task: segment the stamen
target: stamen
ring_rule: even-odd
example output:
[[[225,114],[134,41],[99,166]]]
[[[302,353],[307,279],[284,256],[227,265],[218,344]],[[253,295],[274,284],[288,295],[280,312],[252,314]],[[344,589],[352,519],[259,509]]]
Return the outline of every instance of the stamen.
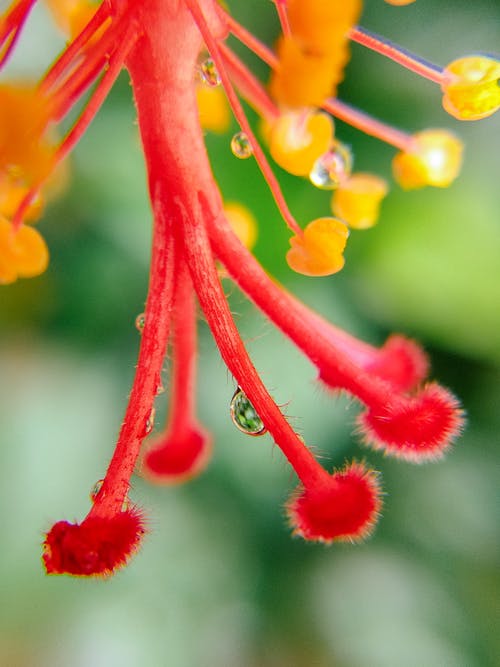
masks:
[[[0,70],[6,63],[13,50],[22,31],[22,29],[36,1],[37,0],[22,0],[12,4],[11,8],[1,20],[0,25]]]
[[[398,148],[404,152],[411,149],[413,142],[413,136],[396,129],[345,103],[335,98],[329,98],[322,104],[323,108],[337,118],[347,123],[365,133]]]
[[[232,80],[242,95],[246,100],[266,121],[271,122],[277,118],[280,113],[278,109],[267,93],[264,87],[261,83],[236,55],[222,42],[219,46],[226,68]]]
[[[231,33],[257,56],[273,69],[277,67],[279,63],[276,55],[268,46],[259,40],[251,33],[233,18],[230,14],[226,12],[220,7],[217,8],[223,17]]]
[[[108,3],[104,2],[99,7],[94,15],[86,26],[76,38],[72,40],[65,50],[48,71],[40,83],[40,89],[44,92],[48,92],[64,74],[69,75],[77,63],[77,56],[83,52],[84,47],[89,41],[110,17],[110,12]]]
[[[288,18],[287,7],[287,0],[273,0],[274,4],[275,4],[283,35],[287,36],[291,36],[291,30]]]
[[[110,59],[108,68],[102,77],[86,107],[54,154],[53,159],[54,167],[68,155],[83,135],[106,98],[121,70],[128,54],[134,45],[133,30],[129,29],[122,37],[121,41]],[[21,225],[26,211],[36,197],[48,176],[34,183],[20,204],[13,218],[13,226],[15,230]]]
[[[382,55],[387,57],[413,72],[440,85],[444,83],[447,77],[443,69],[411,53],[405,49],[395,44],[387,39],[360,27],[356,26],[350,30],[349,35],[350,39]]]
[[[264,177],[268,184],[282,216],[286,223],[293,232],[300,236],[302,231],[289,209],[278,182],[251,128],[241,104],[235,92],[224,64],[217,42],[212,35],[198,4],[195,0],[185,0],[188,7],[198,27],[208,49],[216,65],[233,112],[242,130],[246,135],[251,146],[257,162]]]

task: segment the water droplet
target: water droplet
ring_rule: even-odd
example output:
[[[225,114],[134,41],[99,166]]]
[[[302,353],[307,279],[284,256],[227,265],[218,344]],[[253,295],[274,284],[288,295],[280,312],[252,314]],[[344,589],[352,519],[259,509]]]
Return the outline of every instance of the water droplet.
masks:
[[[351,151],[347,146],[339,142],[335,142],[333,146],[316,160],[309,175],[310,180],[312,184],[321,189],[331,190],[337,187],[346,179],[350,176],[352,169],[352,164],[353,160]]]
[[[264,435],[267,431],[262,420],[249,400],[243,391],[238,387],[231,400],[230,407],[230,416],[235,426],[241,431],[246,434],[254,436]]]
[[[200,74],[202,81],[206,84],[211,87],[215,87],[221,84],[221,80],[215,64],[211,58],[208,58],[202,62],[200,66]]]
[[[247,159],[252,155],[253,151],[251,144],[247,135],[243,132],[238,132],[232,137],[231,142],[231,150],[234,155],[240,159]]]
[[[148,417],[146,421],[145,430],[145,435],[149,435],[152,431],[154,427],[155,413],[155,408],[153,407],[150,412]]]
[[[138,314],[135,320],[135,325],[137,330],[142,334],[145,324],[145,313],[142,313]]]
[[[90,498],[91,502],[95,502],[102,488],[104,481],[103,479],[99,479],[93,486],[90,492]]]

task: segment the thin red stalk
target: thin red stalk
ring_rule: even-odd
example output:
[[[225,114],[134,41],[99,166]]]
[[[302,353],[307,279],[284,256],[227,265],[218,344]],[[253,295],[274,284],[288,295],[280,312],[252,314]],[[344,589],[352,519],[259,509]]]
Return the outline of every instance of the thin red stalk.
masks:
[[[280,114],[279,110],[268,95],[261,83],[236,55],[225,44],[221,42],[220,47],[221,54],[228,72],[241,94],[247,101],[262,117],[271,122],[275,120]]]
[[[323,104],[323,108],[337,118],[345,122],[367,134],[387,143],[403,151],[407,151],[411,149],[413,140],[412,135],[396,129],[358,110],[335,98],[329,98]]]
[[[13,2],[11,7],[5,14],[0,23],[0,44],[4,44],[3,43],[13,30],[17,30],[18,27],[23,24],[36,1],[37,0],[21,0]]]
[[[6,17],[3,22],[2,30],[0,30],[0,42],[2,49],[5,46],[0,57],[0,70],[6,64],[21,34],[23,27],[36,0],[26,0],[17,5]],[[7,40],[9,40],[6,45]]]
[[[105,477],[102,488],[88,516],[108,517],[120,511],[129,491],[130,479],[134,471],[143,438],[147,435],[147,424],[157,391],[157,379],[160,375],[167,343],[173,306],[174,278],[176,271],[176,263],[172,230],[172,221],[165,213],[161,204],[161,196],[158,192],[153,200],[154,216],[155,214],[149,289],[145,312],[145,325],[142,333],[139,355],[133,384],[123,422],[116,447]]]
[[[58,91],[52,94],[51,98],[53,106],[53,121],[58,122],[65,116],[86,91],[96,80],[104,68],[108,61],[108,57],[109,49],[103,49],[96,53],[95,52],[89,62],[85,61],[73,75],[69,77],[68,81],[61,84]]]
[[[291,36],[291,30],[288,18],[287,8],[287,4],[286,0],[273,0],[276,7],[278,16],[283,34],[287,37]]]
[[[223,85],[233,112],[241,128],[248,138],[256,160],[264,177],[268,184],[281,214],[289,228],[298,236],[302,235],[302,231],[289,209],[278,182],[251,128],[239,99],[233,88],[230,78],[225,68],[224,61],[216,41],[213,36],[196,0],[184,0],[197,25],[219,73]]]
[[[193,287],[189,271],[184,261],[180,261],[178,266],[176,288],[174,299],[174,328],[171,352],[172,358],[171,396],[170,401],[171,407],[168,422],[173,433],[177,433],[193,424],[195,409],[196,357],[197,340],[196,309]]]
[[[132,28],[121,37],[122,38],[110,61],[109,67],[103,76],[84,110],[54,154],[53,161],[54,167],[68,155],[86,131],[107,96],[122,68],[128,53],[134,44]],[[12,224],[14,229],[18,229],[22,223],[24,215],[45,182],[44,178],[33,185],[23,199],[13,217]]]
[[[45,93],[52,87],[63,74],[70,74],[75,66],[75,60],[76,56],[81,55],[84,47],[110,16],[109,11],[109,3],[103,2],[89,22],[76,38],[70,43],[66,49],[48,71],[40,83],[40,90]]]
[[[294,302],[281,287],[277,285],[270,279],[250,252],[246,250],[235,236],[226,220],[220,215],[216,221],[209,221],[209,235],[216,254],[238,285],[284,334],[288,336],[307,357],[322,371],[327,371],[329,376],[336,378],[338,387],[347,390],[370,407],[389,404],[393,397],[393,389],[389,384],[375,377],[356,364],[342,351],[338,350],[324,334],[315,327],[315,321],[306,317],[305,307],[296,310]]]
[[[185,211],[182,217],[184,248],[185,255],[200,304],[225,363],[249,399],[277,444],[290,462],[296,473],[306,487],[314,485],[326,477],[326,473],[288,423],[267,391],[250,359],[234,323],[219,280],[217,271],[211,251],[203,216],[211,217],[212,213],[199,209],[195,211]]]
[[[383,37],[356,26],[350,30],[349,35],[350,39],[396,62],[407,69],[419,75],[440,85],[442,85],[445,79],[444,71],[437,66],[411,53]]]
[[[10,37],[9,41],[6,40],[5,47],[0,57],[0,70],[4,67],[14,49],[21,34],[21,26],[18,26]]]
[[[265,44],[259,40],[250,32],[234,19],[231,15],[220,8],[220,12],[224,19],[231,33],[254,53],[264,62],[272,68],[276,68],[279,64],[276,56],[272,50]]]
[[[362,131],[402,150],[409,150],[412,139],[410,135],[394,128],[334,98],[330,98],[323,104],[323,108],[336,117]],[[253,84],[251,73],[246,67],[225,45],[221,45],[221,50],[232,77],[235,81],[243,96],[265,117],[270,115],[271,107],[269,107],[268,98],[260,83]],[[279,60],[269,48],[259,42],[230,16],[224,13],[230,29],[238,38],[261,57],[273,69],[277,69],[279,65]],[[277,112],[276,106],[272,112]]]

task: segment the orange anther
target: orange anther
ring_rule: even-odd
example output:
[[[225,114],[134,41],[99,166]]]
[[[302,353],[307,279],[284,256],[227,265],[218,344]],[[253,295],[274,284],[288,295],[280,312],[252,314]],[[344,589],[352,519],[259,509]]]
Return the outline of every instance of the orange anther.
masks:
[[[277,43],[277,53],[279,60],[279,68],[273,72],[270,83],[270,93],[277,102],[288,108],[320,107],[328,96],[336,94],[336,85],[343,79],[343,69],[349,58],[347,45],[343,44],[334,54],[326,53],[313,53],[302,48],[300,44],[291,38],[283,37]]]
[[[44,272],[48,265],[49,256],[46,244],[39,232],[31,227],[21,226],[17,232],[13,230],[10,222],[6,219],[0,217],[0,283],[12,282],[18,277],[34,277]]]
[[[349,232],[345,224],[335,218],[325,217],[311,221],[305,228],[302,236],[295,236],[290,239],[291,248],[287,253],[286,258],[289,265],[296,272],[309,276],[325,276],[338,272],[343,268],[345,261],[342,254],[346,244]]]
[[[343,2],[336,2],[321,0],[288,0],[288,15],[293,37],[309,51],[317,53],[331,53],[338,50],[347,38],[348,30],[358,22],[362,7],[362,0],[343,0]]]

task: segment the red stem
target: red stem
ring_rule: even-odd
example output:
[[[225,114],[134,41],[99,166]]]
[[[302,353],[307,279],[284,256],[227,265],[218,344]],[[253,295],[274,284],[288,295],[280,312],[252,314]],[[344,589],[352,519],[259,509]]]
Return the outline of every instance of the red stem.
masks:
[[[170,410],[168,417],[168,429],[175,434],[193,425],[195,412],[196,355],[197,343],[196,306],[194,296],[194,291],[189,271],[184,261],[179,261],[176,289],[174,297],[174,326],[171,355],[173,360],[172,364]]]
[[[234,323],[219,280],[217,271],[211,251],[204,219],[215,224],[212,212],[200,205],[197,210],[186,210],[182,216],[184,251],[199,300],[214,338],[224,361],[237,382],[253,405],[267,429],[290,463],[298,476],[306,487],[314,486],[328,477],[328,473],[320,466],[311,453],[293,430],[267,391],[250,359]]]
[[[387,405],[395,398],[392,386],[369,373],[353,362],[345,352],[337,349],[327,337],[315,327],[315,320],[306,317],[306,306],[297,309],[293,299],[269,278],[252,254],[246,250],[235,236],[226,220],[221,216],[214,221],[209,221],[209,235],[216,254],[238,285],[249,297],[304,353],[316,366],[330,378],[335,378],[336,386],[347,390],[368,406],[377,408]]]
[[[229,103],[241,128],[247,136],[260,169],[269,186],[280,212],[286,223],[295,234],[299,236],[303,233],[289,209],[278,182],[251,128],[244,111],[232,85],[230,78],[225,68],[224,62],[217,41],[213,36],[196,0],[184,0],[193,16],[217,69],[228,98]]]
[[[110,16],[110,10],[108,2],[103,2],[99,7],[89,22],[76,38],[70,43],[66,49],[48,71],[40,83],[40,88],[42,92],[47,92],[68,69],[75,67],[75,60],[76,56],[81,55],[84,47]]]
[[[278,16],[283,34],[287,37],[291,36],[291,30],[288,18],[287,7],[287,0],[273,0],[277,10]]]
[[[219,47],[227,70],[241,94],[258,113],[262,117],[270,122],[272,122],[278,118],[280,114],[279,110],[268,95],[261,83],[236,55],[223,43]]]
[[[104,480],[102,488],[89,514],[93,516],[111,516],[120,511],[129,491],[130,479],[134,471],[143,438],[147,435],[147,424],[157,391],[157,379],[160,375],[168,339],[173,303],[175,265],[172,220],[166,215],[161,203],[164,194],[159,190],[151,193],[154,212],[154,230],[152,244],[152,256],[150,272],[150,281],[145,311],[145,324],[142,334],[138,361],[134,380],[118,441]]]
[[[22,0],[19,2],[14,2],[11,8],[2,19],[0,23],[0,47],[2,47],[13,31],[15,33],[12,37],[4,52],[1,57],[0,63],[0,67],[4,65],[13,46],[18,37],[27,18],[36,1],[37,0]]]
[[[219,7],[221,15],[222,15],[231,33],[261,59],[273,69],[277,67],[279,63],[278,59],[272,50],[265,44],[259,40],[250,32],[239,23],[229,14]]]
[[[408,151],[412,148],[413,139],[412,135],[394,128],[366,114],[335,98],[329,98],[323,104],[323,108],[337,118],[347,123],[365,133],[396,147],[402,151]]]
[[[99,83],[83,112],[57,149],[53,157],[53,163],[54,167],[68,155],[86,131],[101,106],[104,102],[122,68],[128,53],[133,46],[135,40],[133,27],[130,27],[127,32],[122,35],[119,44],[109,63],[109,67]],[[13,229],[17,229],[21,226],[25,213],[39,192],[47,177],[36,182],[30,189],[21,202],[12,220]]]

